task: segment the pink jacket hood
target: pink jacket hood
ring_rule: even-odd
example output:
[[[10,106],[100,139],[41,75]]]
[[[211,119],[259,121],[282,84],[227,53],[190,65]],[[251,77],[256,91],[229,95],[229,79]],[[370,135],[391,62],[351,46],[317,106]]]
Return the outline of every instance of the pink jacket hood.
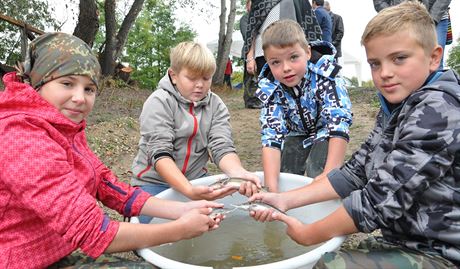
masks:
[[[3,78],[3,82],[5,86],[5,91],[0,93],[0,110],[2,118],[17,114],[29,115],[42,118],[56,126],[57,128],[68,131],[78,131],[84,129],[86,125],[85,121],[83,121],[79,124],[75,124],[58,111],[56,108],[41,97],[36,90],[26,83],[21,83],[14,72],[6,74]]]

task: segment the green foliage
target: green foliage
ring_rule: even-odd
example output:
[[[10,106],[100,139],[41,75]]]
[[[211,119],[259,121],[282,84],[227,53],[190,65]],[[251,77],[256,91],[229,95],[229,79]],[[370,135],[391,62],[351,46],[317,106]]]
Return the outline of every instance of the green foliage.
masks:
[[[104,1],[102,0],[97,0],[96,3],[99,13],[99,28],[95,38],[93,46],[93,50],[97,48],[99,54],[103,51],[103,46],[105,43],[106,30],[105,29],[105,16]],[[117,28],[118,30],[120,23],[121,25],[121,15],[120,17],[118,13],[116,16]]]
[[[359,87],[359,81],[357,77],[353,76],[350,80],[351,83],[353,87]]]
[[[240,32],[240,19],[246,12],[246,0],[241,0],[236,2],[236,19],[233,27],[234,31]]]
[[[232,82],[233,84],[242,83],[243,81],[243,75],[244,75],[242,71],[234,71],[232,74]]]
[[[362,87],[369,88],[375,87],[374,86],[374,84],[372,80],[367,80],[369,81],[362,81]]]
[[[138,81],[141,86],[146,88],[155,89],[157,83],[164,75],[170,63],[169,58],[169,50],[180,42],[192,40],[197,35],[187,26],[182,25],[177,28],[175,25],[175,20],[171,7],[162,0],[146,0],[144,7],[129,35],[125,55],[122,60],[129,63],[134,69],[131,78]]]
[[[459,74],[460,74],[460,38],[457,39],[457,44],[450,49],[448,54],[449,56],[447,60],[447,65],[454,70]]]
[[[51,16],[54,12],[54,8],[51,8],[46,0],[2,0],[0,3],[0,13],[24,22],[38,29],[45,31],[52,31],[58,29],[58,22]],[[0,61],[11,65],[15,64],[16,61],[21,60],[21,31],[19,27],[2,20],[0,20]]]

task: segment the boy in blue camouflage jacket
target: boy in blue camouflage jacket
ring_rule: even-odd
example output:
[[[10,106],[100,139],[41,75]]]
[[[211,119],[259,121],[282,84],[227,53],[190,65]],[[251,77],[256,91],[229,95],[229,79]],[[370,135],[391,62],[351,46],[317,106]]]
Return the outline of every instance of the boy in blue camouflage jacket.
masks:
[[[334,63],[335,48],[327,42],[314,42],[309,46],[304,34],[299,24],[291,20],[281,20],[273,23],[265,30],[262,36],[262,45],[264,52],[264,56],[267,62],[259,75],[259,88],[255,95],[263,102],[260,119],[262,127],[262,155],[264,171],[265,185],[273,192],[278,192],[278,181],[281,159],[289,158],[291,165],[300,166],[305,166],[305,159],[309,157],[307,163],[307,176],[320,178],[325,176],[329,171],[342,165],[348,140],[349,128],[352,122],[351,103],[342,79],[335,77],[341,67]],[[292,148],[284,148],[285,137],[294,133],[300,137]],[[331,54],[318,57],[319,52],[311,47],[321,49],[323,54]],[[283,147],[283,157],[280,155]]]
[[[382,237],[371,237],[354,249],[345,249],[324,255],[317,265],[318,268],[456,268],[460,262],[460,77],[452,70],[438,71],[443,49],[437,44],[434,24],[424,6],[417,2],[410,1],[383,10],[369,22],[362,37],[375,86],[379,89],[381,107],[374,130],[362,146],[342,168],[331,171],[327,177],[302,188],[283,193],[256,194],[250,200],[258,199],[284,210],[331,199],[343,198],[343,205],[330,215],[314,223],[304,224],[292,217],[267,211],[251,212],[253,216],[259,221],[280,220],[287,224],[287,233],[300,244],[310,245],[325,241],[335,236],[361,232],[369,233],[377,229],[381,229]]]

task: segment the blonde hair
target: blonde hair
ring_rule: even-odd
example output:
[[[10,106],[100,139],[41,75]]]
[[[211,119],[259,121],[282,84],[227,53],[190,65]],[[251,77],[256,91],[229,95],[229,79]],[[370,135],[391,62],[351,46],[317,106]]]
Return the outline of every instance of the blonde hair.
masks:
[[[361,39],[361,44],[365,46],[367,42],[379,35],[389,35],[403,31],[408,31],[411,37],[413,37],[420,46],[429,54],[437,44],[437,40],[434,22],[424,5],[416,1],[405,1],[398,5],[386,8],[379,12],[367,25]]]
[[[171,49],[170,56],[170,66],[175,72],[179,73],[183,68],[187,68],[191,72],[198,75],[213,75],[216,69],[216,64],[214,56],[208,48],[201,44],[194,42],[188,41],[190,42],[182,42],[177,45]]]
[[[264,51],[270,46],[280,47],[282,48],[296,44],[300,44],[304,49],[308,49],[308,42],[305,36],[304,32],[298,23],[292,20],[288,19],[284,19],[282,20],[276,21],[269,25],[265,30],[262,35],[262,48]]]

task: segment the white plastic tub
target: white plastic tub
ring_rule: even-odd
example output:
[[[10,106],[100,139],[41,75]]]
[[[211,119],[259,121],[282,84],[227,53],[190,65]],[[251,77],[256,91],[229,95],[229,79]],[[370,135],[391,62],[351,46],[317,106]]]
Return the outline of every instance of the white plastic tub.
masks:
[[[312,268],[322,254],[338,249],[345,239],[345,236],[336,237],[301,255],[291,258],[276,262],[253,266],[235,267],[233,268],[260,269],[277,269]],[[329,201],[289,210],[287,214],[293,216],[305,223],[311,223],[326,216],[335,210],[340,205],[340,201]],[[148,248],[137,250],[139,255],[149,262],[163,269],[177,269],[212,268],[210,267],[198,266],[180,262],[167,258],[156,253]],[[285,173],[281,173],[280,178],[280,191],[285,191],[300,187],[311,183],[312,179],[307,177]],[[189,201],[186,197],[172,189],[168,189],[158,194],[157,197],[168,199],[183,201]],[[248,198],[237,193],[232,196],[228,196],[218,201],[227,205],[242,203]],[[208,185],[225,176],[223,174],[193,180],[191,184],[198,185]],[[161,219],[155,218],[152,223],[166,221]],[[263,172],[257,172],[256,174],[263,180]],[[130,222],[138,223],[138,218],[133,217]]]

